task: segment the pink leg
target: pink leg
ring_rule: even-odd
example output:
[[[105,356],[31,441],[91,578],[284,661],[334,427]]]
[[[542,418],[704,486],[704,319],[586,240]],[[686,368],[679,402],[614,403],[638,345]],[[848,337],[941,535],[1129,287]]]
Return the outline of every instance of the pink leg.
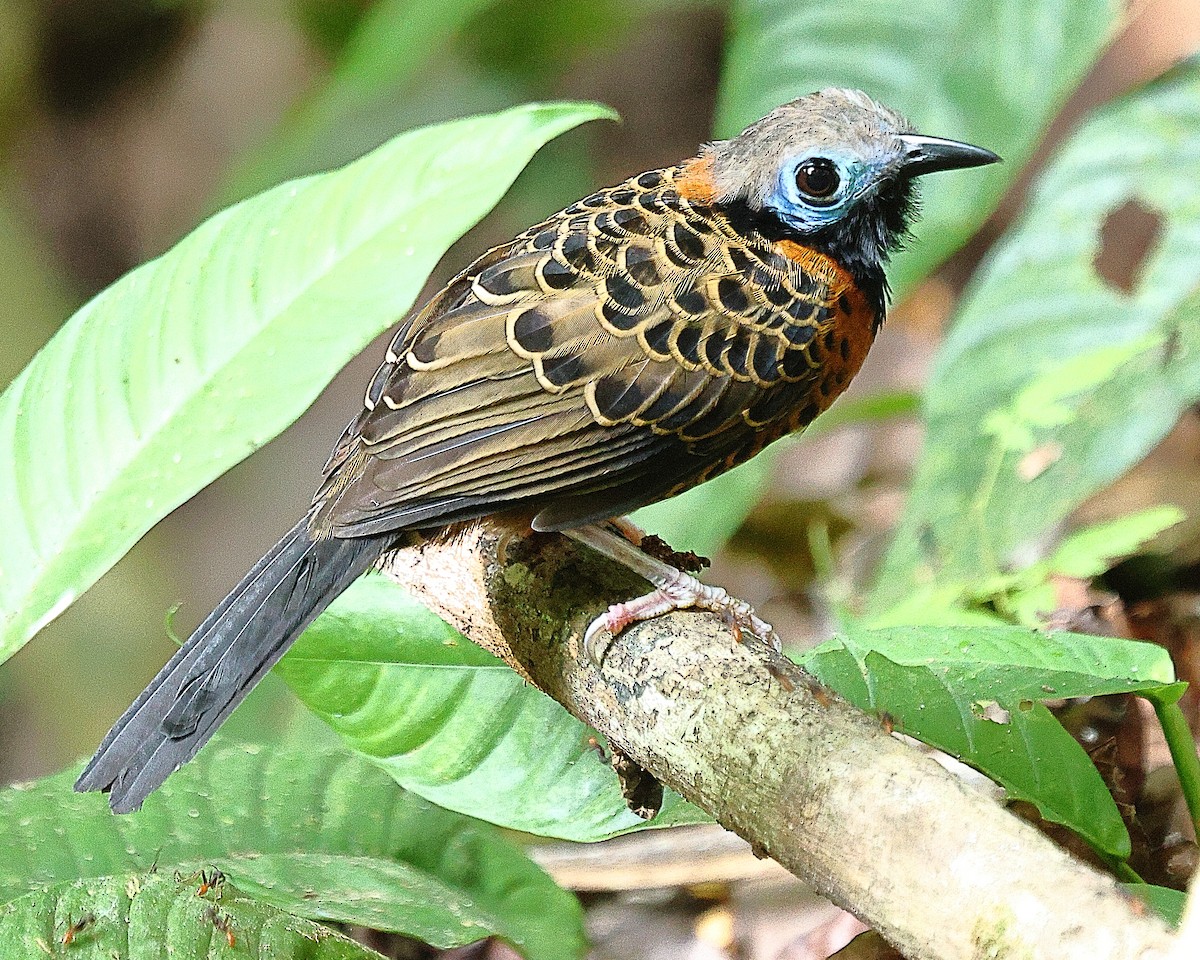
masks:
[[[771,626],[756,615],[749,604],[731,597],[723,588],[707,585],[670,565],[645,554],[619,533],[600,525],[587,525],[564,533],[630,569],[653,584],[657,589],[641,597],[611,606],[607,612],[593,621],[585,633],[584,647],[590,659],[599,664],[615,636],[628,626],[680,609],[699,609],[719,613],[729,622],[737,640],[744,631],[779,650],[779,640]]]

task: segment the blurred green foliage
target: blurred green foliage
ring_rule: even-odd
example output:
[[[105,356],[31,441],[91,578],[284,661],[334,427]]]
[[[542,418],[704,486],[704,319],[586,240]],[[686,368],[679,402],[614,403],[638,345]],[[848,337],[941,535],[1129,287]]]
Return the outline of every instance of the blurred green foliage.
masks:
[[[1038,699],[1137,690],[1169,712],[1180,688],[1158,649],[1063,635],[1051,642],[1019,626],[1043,614],[1049,576],[1066,568],[1088,577],[1176,518],[1150,513],[1061,541],[1060,526],[1081,501],[1142,456],[1200,394],[1192,339],[1199,299],[1189,272],[1200,213],[1193,176],[1200,132],[1196,62],[1098,112],[1036,181],[1026,212],[989,255],[967,292],[920,405],[931,432],[900,532],[870,601],[842,603],[845,636],[810,654],[809,665],[842,693],[978,767],[1085,838],[1119,870],[1130,840],[1091,762]],[[252,897],[231,899],[227,915],[259,954],[284,955],[300,926],[275,910],[413,933],[445,946],[496,932],[530,957],[569,958],[584,951],[577,905],[478,818],[545,834],[593,839],[637,826],[582,726],[382,582],[361,581],[307,633],[280,669],[305,704],[341,734],[343,746],[262,748],[270,733],[241,723],[248,743],[216,742],[129,819],[112,819],[100,798],[68,796],[69,773],[0,793],[0,929],[30,942],[65,914],[95,913],[94,943],[106,946],[125,919],[156,916],[184,900],[196,923],[166,933],[171,950],[200,950],[218,930],[191,890],[158,883],[144,901],[127,894],[128,871],[145,871],[156,848],[163,865],[217,864]],[[1004,169],[931,182],[921,228],[890,274],[900,292],[914,291],[987,220],[1116,28],[1116,0],[973,0],[963,3],[733,1],[719,91],[694,86],[709,68],[656,39],[664,21],[699,22],[718,7],[684,0],[621,0],[601,17],[580,0],[278,0],[232,12],[276,22],[311,46],[311,80],[274,125],[232,150],[208,204],[212,210],[292,177],[336,167],[414,125],[560,94],[581,59],[605,64],[592,75],[654,109],[653,149],[705,135],[682,123],[718,96],[716,134],[729,135],[783,100],[832,83],[859,86],[912,115],[921,131],[977,141],[1005,154]],[[0,402],[10,426],[38,414],[6,465],[0,501],[14,531],[0,550],[0,596],[15,597],[33,575],[42,602],[6,601],[2,614],[15,623],[7,653],[83,589],[171,506],[295,417],[347,356],[403,312],[444,247],[492,202],[539,142],[589,115],[585,109],[521,134],[503,169],[460,162],[457,179],[390,241],[367,240],[361,269],[322,271],[323,255],[346,227],[346,199],[357,196],[363,224],[437,182],[448,141],[427,130],[417,148],[297,186],[327,201],[301,210],[285,188],[218,216],[163,259],[110,287]],[[100,4],[108,24],[90,24],[90,5],[0,1],[0,147],[16,160],[0,180],[0,324],[16,332],[0,343],[0,368],[13,377],[75,299],[51,232],[39,237],[27,189],[46,147],[131,109],[136,85],[152,86],[227,8],[203,2]],[[772,458],[766,457],[639,517],[680,545],[714,553],[738,530],[772,479]],[[206,365],[243,321],[206,260],[253,266],[257,284],[305,287],[306,309],[283,312],[241,364]],[[580,139],[548,149],[517,188],[504,233],[587,190],[593,161]],[[1107,216],[1126,201],[1146,206],[1165,226],[1130,290],[1115,290],[1094,268]],[[129,413],[137,382],[172,395],[171,336],[188,345],[188,417],[203,429],[167,423],[161,450]],[[914,397],[900,393],[839,403],[828,416],[845,424],[912,414]],[[140,459],[132,473],[95,468],[113,453],[111,430],[131,427]],[[120,23],[140,39],[98,66],[62,51],[90,51]],[[208,460],[167,491],[172,445],[191,439]],[[469,125],[459,153],[497,144],[495,118]],[[51,476],[85,507],[76,517],[50,507]],[[658,825],[696,819],[697,812],[673,797]],[[590,142],[620,177],[633,172],[608,155],[613,131]],[[165,942],[161,926],[142,924],[140,946],[152,952]],[[291,339],[320,364],[278,363]],[[241,401],[261,390],[288,397],[269,409]],[[46,701],[71,718],[70,694],[47,688]],[[411,246],[422,252],[397,285],[395,264]],[[103,624],[81,656],[102,659]],[[171,289],[180,272],[193,269],[195,287]],[[240,433],[216,450],[234,411]],[[101,346],[73,352],[69,346],[103,333]],[[310,876],[320,876],[326,895],[307,895]]]
[[[8,134],[18,123],[26,107],[34,65],[34,40],[31,21],[26,4],[15,0],[9,0],[0,4],[0,157],[7,146]]]
[[[43,243],[32,232],[18,212],[12,190],[6,182],[0,180],[0,288],[5,292],[0,302],[0,324],[6,331],[4,347],[0,352],[0,383],[9,384],[75,305],[67,283],[53,268]]]
[[[108,876],[147,878],[152,863],[160,876],[188,876],[187,896],[228,906],[223,882],[207,900],[197,896],[199,869],[219,870],[232,888],[251,893],[257,901],[308,919],[333,919],[391,931],[405,931],[442,946],[462,945],[493,933],[540,960],[569,960],[583,949],[579,904],[493,829],[401,790],[376,766],[342,749],[330,732],[311,719],[296,723],[284,740],[268,749],[221,738],[132,817],[113,817],[101,796],[72,794],[70,787],[78,768],[44,779],[28,789],[0,792],[0,902],[0,957],[24,931],[45,932],[37,918],[104,912],[95,881]],[[123,945],[135,955],[158,956],[207,944],[208,928],[181,923],[170,930],[169,949],[155,948],[164,932],[149,924],[123,929],[117,924],[94,932],[100,946]],[[91,881],[93,901],[84,899],[88,887],[53,886],[67,876]],[[270,938],[256,947],[266,956],[281,946]],[[50,885],[48,896],[29,895]]]
[[[379,145],[391,133],[429,121],[449,119],[452,106],[440,97],[432,102],[421,96],[421,75],[431,67],[431,60],[474,15],[491,4],[493,0],[382,0],[372,6],[357,5],[360,14],[350,25],[348,9],[340,8],[336,21],[342,39],[333,55],[331,70],[258,149],[239,163],[221,194],[222,205],[240,199],[279,182],[341,165]],[[316,23],[326,28],[319,35],[328,42],[328,18]],[[501,96],[487,106],[500,107]]]
[[[1200,291],[1193,266],[1200,254],[1200,184],[1192,173],[1200,159],[1200,60],[1191,60],[1153,84],[1103,108],[1074,135],[1039,178],[1024,216],[997,246],[968,291],[925,390],[925,416],[930,428],[906,514],[879,578],[874,604],[878,611],[934,584],[938,589],[1024,564],[1021,558],[1036,555],[1069,513],[1144,457],[1200,394]],[[1095,270],[1107,220],[1128,204],[1137,204],[1155,218],[1159,228],[1127,291],[1114,286]]]

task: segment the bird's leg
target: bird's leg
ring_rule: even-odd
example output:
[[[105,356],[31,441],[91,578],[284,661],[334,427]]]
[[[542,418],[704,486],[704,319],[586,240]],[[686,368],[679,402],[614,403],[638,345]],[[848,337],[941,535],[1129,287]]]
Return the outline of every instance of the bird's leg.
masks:
[[[593,663],[600,664],[613,639],[627,626],[677,610],[692,608],[719,613],[730,623],[737,640],[743,631],[779,650],[779,640],[772,627],[756,615],[750,604],[732,597],[722,588],[705,584],[694,577],[643,552],[624,535],[627,531],[623,528],[618,532],[606,525],[591,524],[561,532],[647,579],[657,589],[641,597],[610,606],[607,612],[594,620],[585,632],[584,649]]]

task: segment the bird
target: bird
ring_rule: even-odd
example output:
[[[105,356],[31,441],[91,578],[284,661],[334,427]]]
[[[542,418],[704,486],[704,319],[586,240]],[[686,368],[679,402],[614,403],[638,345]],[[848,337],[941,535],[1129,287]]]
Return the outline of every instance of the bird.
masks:
[[[411,531],[427,531],[489,515],[519,514],[534,531],[563,533],[635,570],[655,588],[647,595],[612,607],[588,628],[586,646],[594,661],[603,659],[603,641],[633,621],[688,607],[718,610],[758,635],[774,635],[747,605],[642,552],[616,520],[642,506],[670,497],[746,461],[776,439],[803,429],[841,394],[860,367],[885,318],[889,296],[884,264],[906,240],[917,213],[916,178],[932,172],[987,165],[1001,158],[981,146],[917,133],[902,115],[854,89],[828,88],[783,104],[730,139],[708,143],[693,157],[588,195],[479,257],[398,327],[355,415],[332,451],[308,510],[201,624],[112,728],[74,786],[81,791],[107,791],[113,812],[130,812],[197,751],[317,615]]]

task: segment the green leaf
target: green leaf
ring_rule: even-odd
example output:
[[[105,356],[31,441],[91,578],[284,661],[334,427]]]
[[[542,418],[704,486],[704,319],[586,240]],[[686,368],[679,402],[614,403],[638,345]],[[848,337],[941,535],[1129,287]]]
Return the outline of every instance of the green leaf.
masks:
[[[1113,561],[1133,553],[1144,543],[1185,518],[1177,507],[1167,506],[1148,509],[1125,517],[1083,528],[1066,537],[1050,557],[1013,572],[994,574],[972,582],[944,580],[934,584],[924,584],[895,606],[870,618],[870,626],[994,624],[1015,623],[1034,628],[1042,626],[1055,611],[1057,600],[1052,578],[1056,575],[1080,578],[1094,577],[1110,569]]]
[[[558,104],[529,106],[407,133],[340,171],[284,185],[212,217],[167,254],[127,275],[80,310],[0,398],[0,575],[0,660],[8,657],[110,567],[161,517],[294,421],[349,358],[406,312],[442,252],[492,206],[542,142],[588,119],[612,115],[600,106]]]
[[[1162,648],[1150,644],[1070,634],[1043,634],[1019,628],[958,626],[856,631],[851,637],[832,640],[806,655],[799,661],[825,683],[859,707],[889,714],[898,729],[957,757],[1000,783],[1012,798],[1033,802],[1046,819],[1069,826],[1105,855],[1121,859],[1129,856],[1129,838],[1114,802],[1087,754],[1038,700],[1130,692],[1159,694],[1176,685],[1170,658]]]
[[[648,532],[660,536],[676,550],[691,550],[703,556],[710,556],[718,551],[736,532],[757,504],[768,485],[776,458],[783,448],[778,444],[734,469],[668,500],[658,502],[635,512],[630,519]]]
[[[1026,454],[1034,449],[1039,429],[1058,427],[1075,420],[1075,411],[1070,401],[1093,390],[1111,378],[1123,364],[1155,345],[1152,341],[1144,340],[1115,346],[1101,346],[1081,356],[1073,358],[1038,376],[1019,391],[1008,405],[992,412],[984,422],[983,432],[995,438],[1002,451]]]
[[[114,818],[101,795],[72,793],[75,770],[0,791],[0,902],[70,878],[91,878],[147,869],[154,863],[163,874],[216,863],[233,882],[296,914],[334,919],[330,903],[335,897],[342,905],[339,919],[419,936],[442,945],[466,943],[495,933],[534,960],[572,960],[584,952],[581,912],[575,897],[559,888],[517,848],[489,826],[442,809],[400,788],[372,764],[320,739],[322,728],[314,722],[317,736],[307,729],[282,746],[232,744],[217,740],[166,782],[137,813]],[[413,895],[380,908],[378,896],[390,896],[399,877],[436,897],[427,901]],[[337,883],[314,898],[308,891],[317,876]]]
[[[926,393],[927,439],[906,511],[876,587],[873,607],[877,612],[903,600],[924,583],[967,582],[1024,564],[1044,550],[1053,528],[1089,497],[1141,460],[1200,394],[1200,288],[1192,265],[1200,258],[1200,182],[1192,175],[1200,161],[1200,60],[1192,60],[1143,90],[1105,107],[1074,136],[1038,181],[1025,215],[995,251],[966,298],[938,359]],[[1132,201],[1154,213],[1162,229],[1130,292],[1109,285],[1094,269],[1107,216]]]
[[[469,868],[488,861],[498,842],[496,837],[477,832],[445,844],[441,851],[442,866],[459,873],[450,884],[427,870],[378,858],[332,856],[302,852],[245,855],[217,860],[223,872],[236,877],[239,891],[308,919],[350,923],[378,930],[399,932],[441,948],[464,946],[494,934],[511,943],[525,956],[550,960],[575,960],[586,952],[577,916],[564,926],[562,912],[546,913],[545,891],[526,886],[515,890],[484,889],[479,901],[462,896]],[[492,882],[500,887],[505,878],[493,878]],[[564,902],[569,893],[555,898]],[[500,912],[489,908],[498,903]],[[504,843],[501,852],[510,853]]]
[[[905,390],[880,391],[862,396],[842,397],[804,432],[806,437],[821,436],[833,430],[851,426],[881,423],[895,418],[916,415],[920,410],[920,400],[918,394]]]
[[[197,884],[173,879],[168,873],[142,873],[63,883],[0,906],[0,960],[18,960],[57,955],[104,960],[113,957],[171,957],[180,960],[228,955],[277,960],[379,960],[380,955],[326,928],[247,898],[226,885],[219,896],[197,897]],[[72,930],[70,943],[63,942]]]
[[[1046,633],[1018,627],[990,626],[986,627],[902,627],[855,630],[851,640],[842,641],[851,651],[877,651],[900,665],[926,667],[963,696],[993,700],[1011,709],[1025,700],[1073,698],[1118,693],[1144,693],[1177,683],[1169,653],[1157,644],[1063,632]]]
[[[1133,554],[1140,547],[1167,529],[1183,521],[1185,514],[1178,507],[1164,506],[1149,509],[1110,521],[1097,524],[1078,530],[1064,539],[1046,564],[1052,572],[1079,578],[1095,577],[1107,571],[1114,560]]]
[[[1112,36],[1121,5],[1114,0],[909,0],[862,0],[850,6],[836,0],[740,0],[733,5],[732,39],[727,52],[718,106],[718,135],[730,136],[780,103],[827,86],[857,87],[909,116],[919,132],[969,141],[999,152],[1006,162],[985,172],[937,175],[923,182],[922,218],[915,231],[917,239],[895,261],[889,272],[894,288],[902,295],[968,238],[989,215],[1033,151],[1043,130],[1091,67]]]
[[[1186,892],[1154,885],[1141,883],[1121,884],[1127,892],[1139,898],[1153,909],[1165,920],[1173,926],[1179,926],[1188,897]]]
[[[447,808],[524,832],[573,840],[598,840],[646,825],[628,809],[596,734],[498,660],[465,639],[383,577],[367,575],[345,592],[304,634],[275,669],[302,701],[355,749],[369,756],[403,786]],[[703,814],[671,793],[654,826],[705,820]]]

